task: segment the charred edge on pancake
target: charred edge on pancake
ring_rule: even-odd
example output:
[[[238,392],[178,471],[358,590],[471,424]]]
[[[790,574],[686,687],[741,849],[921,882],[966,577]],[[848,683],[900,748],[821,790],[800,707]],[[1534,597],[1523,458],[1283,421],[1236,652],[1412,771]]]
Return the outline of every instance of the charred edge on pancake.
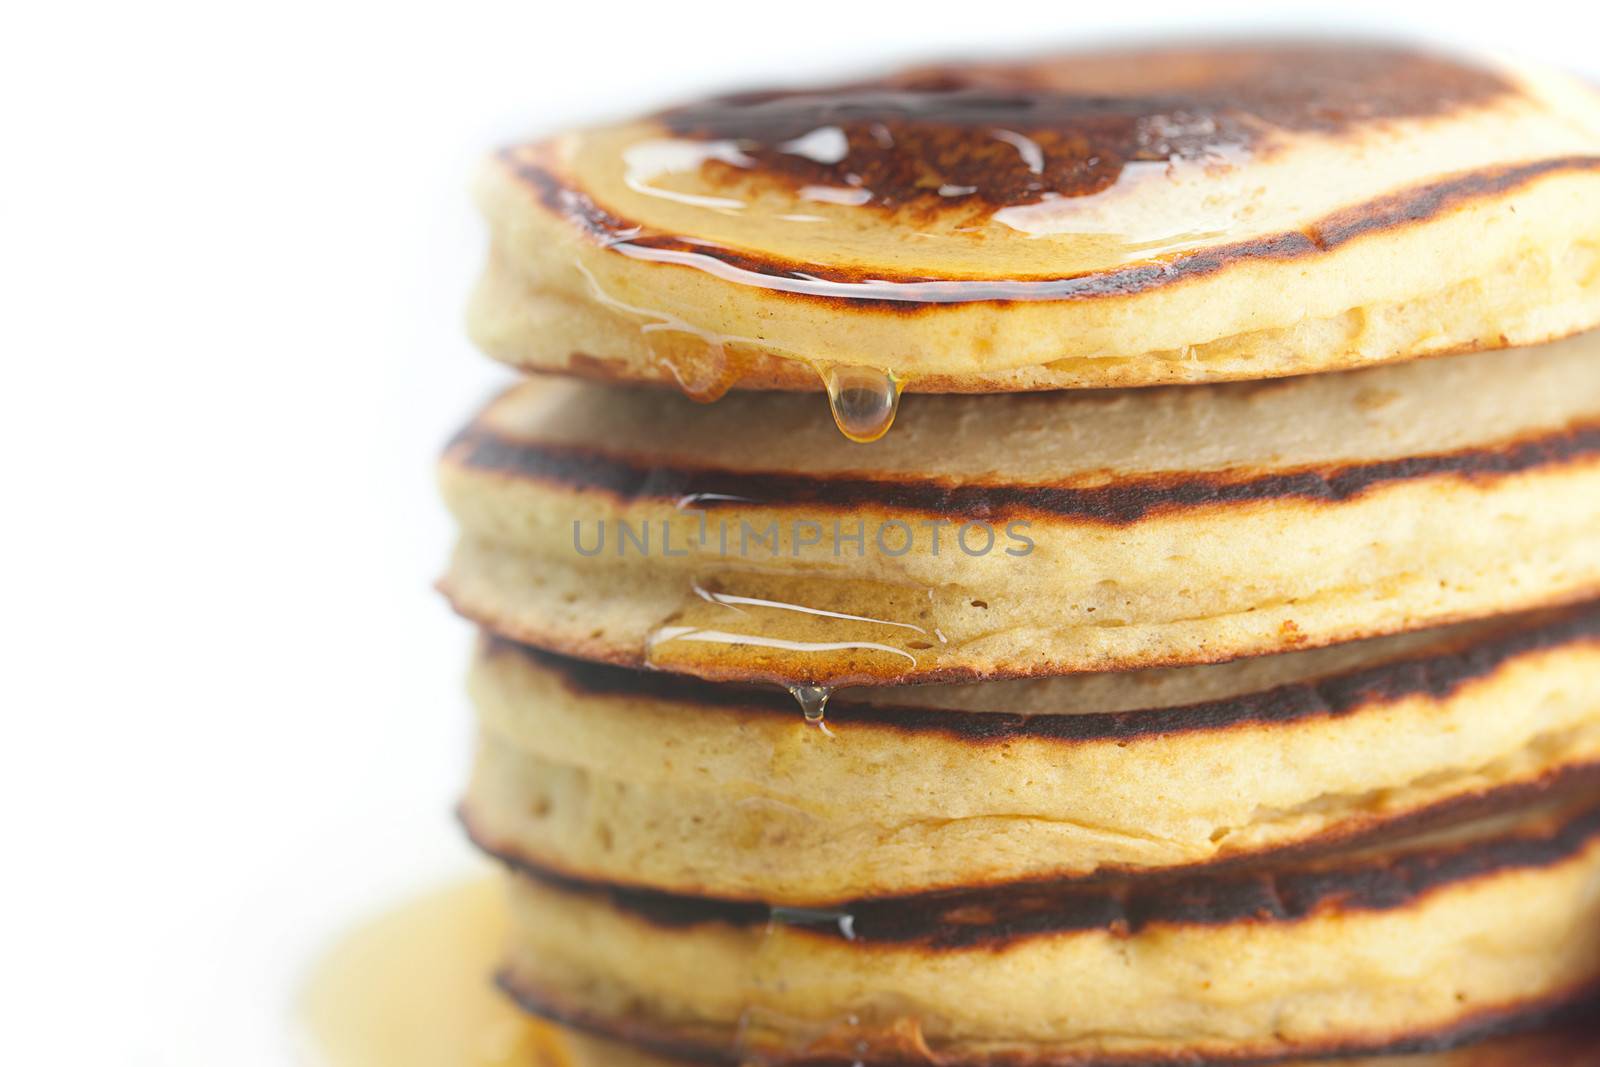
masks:
[[[1359,1056],[1415,1055],[1447,1052],[1493,1039],[1517,1037],[1544,1027],[1561,1028],[1551,1037],[1565,1048],[1567,1040],[1586,1052],[1596,1051],[1590,1043],[1600,1038],[1599,983],[1589,982],[1511,1006],[1479,1008],[1452,1024],[1426,1031],[1325,1041],[1267,1053],[1246,1051],[1232,1056],[1203,1056],[1191,1051],[1176,1050],[1166,1054],[1141,1053],[1088,1055],[1078,1051],[1055,1054],[1004,1053],[963,1060],[939,1059],[940,1067],[1249,1067],[1310,1059],[1342,1060]],[[519,983],[509,967],[495,974],[495,985],[525,1012],[552,1023],[640,1049],[684,1065],[737,1065],[743,1061],[731,1042],[674,1032],[670,1023],[654,1024],[635,1017],[605,1017]],[[864,1062],[872,1067],[931,1067],[927,1059],[869,1057],[865,1060],[797,1055],[770,1060],[786,1067],[847,1067]],[[1588,1058],[1576,1062],[1558,1061],[1565,1067],[1591,1063]],[[1503,1062],[1521,1067],[1533,1061],[1509,1059]]]
[[[1114,883],[1168,884],[1173,881],[1250,870],[1268,864],[1317,862],[1337,852],[1365,851],[1425,833],[1585,794],[1600,788],[1600,761],[1561,765],[1533,779],[1457,795],[1405,812],[1337,826],[1305,839],[1189,863],[1157,868],[1107,864],[1087,873],[1049,873],[1019,878],[970,880],[959,886],[924,889],[907,893],[888,893],[848,900],[817,900],[794,907],[846,912],[861,905],[935,904],[953,897],[1000,893],[1070,884],[1086,888]],[[493,844],[476,828],[465,801],[457,807],[458,820],[472,845],[509,869],[541,881],[588,887],[604,881],[542,858],[534,860],[511,846]],[[682,888],[671,895],[742,907],[752,904],[770,907],[757,898],[713,895]],[[661,891],[638,882],[612,880],[602,883],[620,890]]]
[[[1177,255],[1167,259],[1072,276],[1044,276],[997,280],[974,276],[905,274],[878,268],[845,269],[695,242],[680,236],[652,232],[641,224],[606,211],[586,194],[565,184],[553,171],[507,147],[499,157],[516,178],[531,188],[546,209],[575,223],[593,241],[607,247],[631,246],[676,254],[676,264],[704,271],[695,261],[697,256],[750,275],[750,284],[760,287],[763,277],[786,283],[821,283],[864,286],[863,293],[816,292],[772,288],[773,295],[837,306],[910,313],[964,304],[1127,297],[1213,274],[1245,261],[1286,262],[1328,253],[1367,234],[1396,230],[1433,219],[1468,202],[1500,195],[1554,173],[1600,171],[1600,156],[1565,156],[1521,164],[1484,168],[1390,194],[1326,215],[1303,228]],[[950,286],[917,299],[889,298],[864,289],[867,282],[879,288],[886,285]]]
[[[1116,183],[1129,162],[1218,164],[1230,152],[1262,153],[1275,147],[1286,130],[1331,136],[1392,119],[1429,117],[1472,109],[1512,92],[1511,84],[1491,70],[1428,53],[1370,42],[1283,41],[1086,52],[1012,63],[934,65],[847,85],[734,94],[683,105],[657,115],[657,121],[675,136],[737,143],[747,163],[708,162],[701,171],[705,178],[777,180],[794,190],[813,185],[856,188],[871,196],[864,206],[893,210],[912,206],[940,216],[1036,202],[1044,195],[1074,197],[1099,193]],[[844,149],[834,158],[794,150],[794,143],[822,129],[836,132]],[[1027,156],[1014,141],[1019,134],[1033,143]]]
[[[899,733],[940,733],[966,742],[995,744],[1018,740],[1082,743],[1129,740],[1348,716],[1373,705],[1419,696],[1442,702],[1470,683],[1486,678],[1517,659],[1567,646],[1600,642],[1600,600],[1573,608],[1538,615],[1534,623],[1462,637],[1440,650],[1424,650],[1372,666],[1228,698],[1172,707],[1109,713],[1043,713],[1027,715],[994,711],[977,712],[901,704],[868,705],[834,700],[827,716],[835,726],[867,726]],[[646,671],[567,658],[484,631],[485,655],[517,655],[558,676],[570,692],[599,696],[639,696],[697,707],[719,708],[795,717],[795,701],[787,692],[767,687],[709,683],[689,676]]]
[[[738,506],[717,501],[721,495],[766,506],[831,508],[846,512],[871,508],[978,519],[1022,517],[1065,518],[1119,527],[1175,511],[1289,499],[1336,505],[1385,484],[1439,477],[1483,480],[1600,456],[1600,423],[1577,422],[1554,432],[1513,440],[1500,445],[1440,454],[1309,468],[1254,476],[1218,473],[1142,475],[1100,486],[963,484],[929,478],[891,481],[853,476],[826,477],[778,471],[742,471],[682,465],[605,452],[602,448],[521,440],[498,434],[481,416],[450,441],[445,458],[468,468],[534,480],[568,489],[606,492],[626,503],[641,500],[672,502],[699,495],[704,510]]]
[[[792,911],[784,922],[831,940],[847,939],[836,918],[847,915],[852,919],[850,941],[860,944],[914,944],[928,951],[995,950],[1028,938],[1096,930],[1127,938],[1151,927],[1207,927],[1252,922],[1291,923],[1328,913],[1379,912],[1401,909],[1438,890],[1514,870],[1549,868],[1576,856],[1600,838],[1600,802],[1587,807],[1547,814],[1487,840],[1416,847],[1395,852],[1326,857],[1296,870],[1205,870],[1102,884],[1077,882],[1012,885],[909,897],[860,900],[824,910],[814,921],[798,922]],[[521,874],[560,891],[596,899],[655,926],[670,929],[712,924],[754,928],[773,920],[772,908],[762,903],[686,896],[658,890],[570,877],[486,845],[463,812],[461,821],[476,844]]]

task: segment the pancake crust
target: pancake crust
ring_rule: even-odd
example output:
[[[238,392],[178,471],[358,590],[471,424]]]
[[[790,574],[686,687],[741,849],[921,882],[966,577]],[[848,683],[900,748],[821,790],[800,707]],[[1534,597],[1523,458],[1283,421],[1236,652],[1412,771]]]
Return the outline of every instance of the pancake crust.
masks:
[[[849,914],[780,913],[771,921],[750,907],[524,879],[514,888],[511,944],[501,983],[532,1012],[667,1052],[732,1061],[909,1065],[1219,1062],[1430,1047],[1465,1041],[1585,1000],[1600,977],[1600,811],[1591,806],[1524,813],[1404,844],[1261,872],[1188,879],[1163,887],[1067,887],[856,907]]]
[[[543,380],[521,384],[490,405],[448,448],[441,467],[442,490],[464,533],[443,588],[460,611],[498,634],[573,656],[731,680],[853,684],[1066,673],[1199,663],[1313,646],[1575,600],[1600,593],[1600,332],[1547,346],[1264,383],[1127,391],[912,398],[893,434],[866,450],[842,440],[803,397],[745,393],[706,408],[666,393]]]
[[[1542,342],[1600,323],[1600,94],[1563,75],[1373,43],[1288,41],[1084,52],[1023,61],[929,66],[843,86],[751,93],[688,104],[645,118],[504,149],[487,167],[479,191],[494,247],[469,317],[474,337],[490,354],[524,368],[677,384],[702,397],[736,386],[814,390],[827,367],[866,366],[893,373],[911,390],[958,392],[1195,382],[1298,374],[1477,348]]]
[[[1290,848],[1322,848],[1477,807],[1503,807],[1509,797],[1600,779],[1600,604],[1580,610],[1208,667],[1045,680],[841,692],[829,706],[826,732],[806,724],[790,695],[563,660],[494,639],[482,643],[469,683],[480,715],[479,753],[461,815],[478,845],[514,865],[573,877],[711,897],[810,906],[982,884],[1135,872],[1241,861]]]

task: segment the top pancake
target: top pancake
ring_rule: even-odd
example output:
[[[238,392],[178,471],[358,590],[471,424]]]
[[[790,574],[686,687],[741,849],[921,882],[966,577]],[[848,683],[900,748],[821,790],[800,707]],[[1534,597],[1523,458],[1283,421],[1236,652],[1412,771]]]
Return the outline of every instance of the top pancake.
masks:
[[[526,368],[678,384],[707,398],[729,387],[814,389],[831,367],[872,367],[913,390],[966,392],[1263,378],[1551,339],[1600,322],[1600,94],[1564,75],[1374,44],[1283,42],[1087,52],[1028,61],[928,66],[839,87],[732,95],[502,151],[486,170],[479,191],[495,243],[471,313],[473,335],[493,355]]]

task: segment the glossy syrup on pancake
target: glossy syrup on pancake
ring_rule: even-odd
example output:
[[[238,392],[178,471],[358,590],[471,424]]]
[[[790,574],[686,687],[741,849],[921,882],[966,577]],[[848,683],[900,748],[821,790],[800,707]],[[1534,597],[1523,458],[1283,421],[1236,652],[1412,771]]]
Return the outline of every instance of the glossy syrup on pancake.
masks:
[[[625,152],[626,184],[636,193],[707,215],[756,217],[777,228],[825,229],[840,211],[874,213],[933,230],[1006,229],[1030,238],[1071,237],[1147,279],[1177,272],[1165,258],[1241,233],[1227,211],[1152,229],[1105,225],[1096,214],[1097,199],[1132,184],[1168,181],[1187,171],[1226,171],[1241,160],[1273,153],[1276,130],[1337,133],[1349,124],[1428,114],[1493,97],[1507,87],[1491,74],[1393,49],[1172,52],[1176,88],[1118,84],[1130,64],[1086,62],[1082,71],[1022,67],[949,69],[815,93],[751,94],[678,109],[656,117],[669,136],[633,145]],[[646,642],[646,666],[685,673],[714,660],[783,682],[807,721],[834,738],[824,721],[832,685],[783,670],[796,654],[826,655],[877,681],[916,671],[945,640],[934,589],[908,585],[838,603],[815,576],[796,582],[754,571],[694,580],[689,604],[654,630]],[[919,926],[893,910],[736,909],[763,927],[750,981],[774,994],[739,1014],[733,1059],[742,1064],[775,1062],[800,1048],[807,1061],[905,1063],[933,1060],[913,1005],[881,1003],[819,1023],[789,1016],[783,936],[796,927],[855,942],[861,922],[870,941],[923,937],[959,945],[999,928],[1011,932],[1066,922],[1062,896],[959,900]],[[736,244],[633,224],[562,188],[563,209],[585,218],[604,247],[627,258],[688,268],[777,292],[906,308],[980,301],[1064,300],[1105,291],[1106,277],[988,278],[975,280],[840,272],[749,255]],[[691,396],[713,400],[743,376],[742,339],[695,326],[620,289],[608,292],[580,265],[597,300],[646,320],[640,328],[661,365]],[[893,424],[903,380],[893,369],[794,354],[821,378],[836,425],[852,442],[876,441]],[[1240,915],[1257,919],[1298,899],[1277,883],[1242,902]],[[1097,910],[1087,921],[1133,929],[1144,912],[1118,897],[1110,919]],[[1309,227],[1298,237],[1323,250],[1342,240],[1337,230]],[[1146,901],[1151,914],[1187,896],[1170,885]],[[817,208],[773,210],[773,187]],[[1160,62],[1147,52],[1136,68]],[[694,189],[674,180],[693,173]],[[646,907],[663,899],[646,891]],[[1090,89],[1071,83],[1081,72]]]
[[[1336,135],[1363,124],[1426,117],[1479,105],[1510,90],[1505,80],[1489,69],[1403,48],[1354,43],[1258,45],[1067,54],[1033,62],[947,65],[919,68],[874,81],[810,90],[734,94],[674,108],[654,118],[669,136],[624,149],[628,188],[712,214],[809,227],[833,221],[821,215],[770,212],[761,194],[774,185],[819,204],[860,209],[945,231],[961,232],[996,225],[1031,236],[1099,237],[1139,258],[1177,250],[1229,227],[1215,224],[1141,233],[1131,219],[1103,226],[1088,212],[1036,211],[1043,204],[1101,197],[1120,183],[1171,178],[1178,167],[1225,170],[1249,155],[1272,153],[1285,132]],[[972,282],[933,278],[846,275],[799,263],[739,280],[767,288],[823,293],[828,286],[856,287],[836,294],[916,304],[1044,297],[1024,278]],[[675,251],[740,269],[739,250],[682,234],[654,232],[590,206],[584,221],[623,254]],[[689,175],[715,189],[716,196],[675,190],[671,178]],[[715,271],[705,260],[673,260]],[[582,209],[569,195],[565,208]]]
[[[788,182],[805,197],[837,205],[937,216],[966,211],[965,226],[999,223],[1039,235],[1052,224],[1039,209],[1060,200],[1100,195],[1118,183],[1183,166],[1224,167],[1241,153],[1270,150],[1274,129],[1334,131],[1347,124],[1452,107],[1498,94],[1506,85],[1490,72],[1396,49],[1350,47],[1170,53],[1158,67],[1187,63],[1196,89],[1112,95],[1088,91],[1127,78],[1126,56],[1102,55],[1064,69],[1058,65],[932,68],[864,86],[808,92],[741,94],[677,108],[657,117],[674,136],[627,149],[630,188],[723,215],[760,212],[760,197],[742,198],[746,177]],[[927,630],[892,618],[872,618],[794,602],[700,594],[713,609],[743,600],[735,626],[689,625],[674,618],[651,640],[649,665],[671,669],[673,644],[880,654],[917,662]],[[901,383],[891,372],[867,366],[820,367],[834,422],[854,442],[874,442],[889,430],[898,409]],[[698,399],[716,399],[733,381],[722,340],[657,322],[669,342],[659,349],[679,383]],[[805,615],[807,622],[846,632],[796,640],[782,624],[757,633],[750,608]],[[1196,234],[1182,233],[1116,235],[1140,256],[1178,250]],[[664,180],[686,168],[714,174],[727,188],[714,197],[674,191]],[[667,250],[678,241],[611,226],[606,242],[616,249]],[[830,688],[825,685],[790,686],[809,721],[821,723]],[[780,220],[800,224],[827,222],[823,217],[786,214]],[[695,240],[684,255],[708,255],[707,245]],[[938,300],[933,292],[912,297],[913,302]]]
[[[827,697],[840,685],[864,678],[889,681],[924,669],[949,642],[942,624],[957,601],[966,602],[958,592],[900,582],[880,581],[842,585],[817,575],[788,576],[750,567],[693,580],[681,606],[653,630],[646,642],[645,667],[688,675],[717,666],[730,672],[745,670],[785,686],[796,698],[809,721],[821,723]],[[795,670],[796,660],[808,664],[806,671]]]
[[[827,583],[811,578],[795,580],[753,568],[693,581],[681,607],[654,629],[647,639],[645,666],[673,673],[712,661],[761,665],[786,656],[810,657],[820,664],[864,660],[888,675],[917,668],[931,651],[947,643],[939,624],[940,596],[933,588],[883,582],[872,585],[870,615],[857,598],[832,597]],[[834,400],[835,419],[848,438],[862,441],[873,417],[872,439],[887,432],[898,402],[898,391],[891,385],[893,396],[883,407],[845,396],[846,409],[854,414],[840,416],[840,401]],[[796,700],[807,722],[822,726],[829,698],[836,687],[829,679],[775,676]],[[679,499],[675,510],[698,514],[703,524],[708,510],[728,502],[721,494],[689,494]],[[725,551],[732,536],[726,526],[719,525],[717,537]],[[830,377],[829,398],[840,397],[832,382],[843,380]],[[664,533],[663,550],[671,542]]]
[[[735,384],[798,389],[807,370],[827,387],[839,427],[853,440],[872,440],[888,427],[899,388],[946,390],[954,384],[904,371],[922,356],[870,346],[827,351],[800,334],[784,342],[774,332],[786,307],[809,303],[890,315],[944,305],[1073,301],[1133,294],[1251,260],[1324,254],[1369,230],[1423,217],[1398,201],[1364,222],[1315,214],[1281,223],[1285,232],[1265,234],[1256,216],[1275,179],[1252,169],[1317,144],[1359,157],[1361,142],[1494,109],[1514,111],[1523,87],[1504,70],[1404,47],[1366,42],[1256,42],[1063,53],[1035,60],[940,64],[845,85],[730,95],[676,107],[629,124],[506,148],[499,163],[512,182],[587,239],[580,244],[639,262],[614,278],[594,260],[576,263],[592,299],[635,323],[662,377],[700,399],[714,399]],[[773,328],[720,326],[639,283],[661,266],[681,269],[779,297],[762,317]],[[625,378],[618,353],[600,345],[567,351],[568,370]],[[1420,182],[1406,188],[1429,202],[1455,195]],[[1152,204],[1181,189],[1182,209],[1152,210]],[[1119,349],[1100,354],[1115,363],[1138,355]]]
[[[704,162],[730,164],[732,156],[797,183],[860,187],[860,203],[891,206],[919,200],[977,197],[995,208],[1029,203],[1045,192],[1068,196],[1092,195],[1117,181],[1127,163],[1209,159],[1224,150],[1270,146],[1273,130],[1337,132],[1356,124],[1387,118],[1412,118],[1448,111],[1503,93],[1509,86],[1491,71],[1405,48],[1357,42],[1283,44],[1269,49],[1259,43],[1070,54],[1034,62],[954,64],[916,68],[880,80],[826,89],[741,93],[674,108],[658,117],[676,135],[735,147],[703,153]]]

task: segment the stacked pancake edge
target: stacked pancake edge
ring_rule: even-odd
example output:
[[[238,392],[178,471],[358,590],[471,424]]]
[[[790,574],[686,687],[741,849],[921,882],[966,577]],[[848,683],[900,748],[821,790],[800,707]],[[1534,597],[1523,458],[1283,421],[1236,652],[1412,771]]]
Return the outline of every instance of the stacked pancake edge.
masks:
[[[501,151],[479,186],[493,248],[469,318],[487,353],[531,374],[488,404],[445,449],[440,485],[462,534],[441,589],[482,630],[469,678],[480,742],[460,814],[468,836],[506,868],[511,930],[498,983],[521,1008],[553,1024],[569,1067],[760,1063],[876,1067],[1351,1062],[1392,1067],[1600,1063],[1600,680],[1600,331],[1600,202],[1600,93],[1563,74],[1376,43],[1287,41],[1141,48],[917,69],[844,86],[733,95]]]

